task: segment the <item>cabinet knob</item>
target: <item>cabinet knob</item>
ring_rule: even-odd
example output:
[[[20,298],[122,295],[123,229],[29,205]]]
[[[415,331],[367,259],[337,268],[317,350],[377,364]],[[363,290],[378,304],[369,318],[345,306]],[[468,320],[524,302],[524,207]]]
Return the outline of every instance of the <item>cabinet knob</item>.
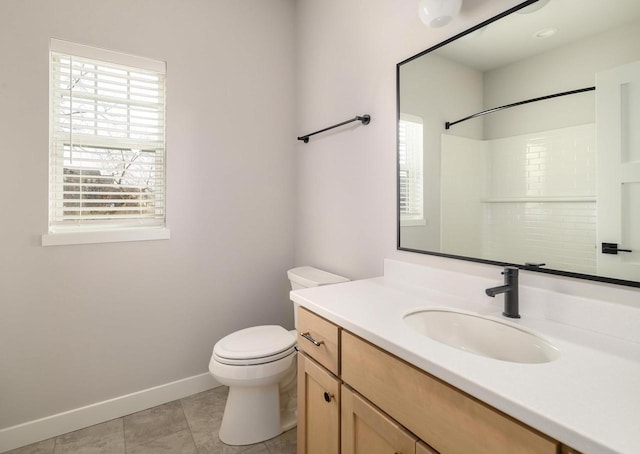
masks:
[[[332,394],[327,393],[329,392],[324,392],[324,400],[327,402],[331,402],[331,401],[334,397],[334,395]]]

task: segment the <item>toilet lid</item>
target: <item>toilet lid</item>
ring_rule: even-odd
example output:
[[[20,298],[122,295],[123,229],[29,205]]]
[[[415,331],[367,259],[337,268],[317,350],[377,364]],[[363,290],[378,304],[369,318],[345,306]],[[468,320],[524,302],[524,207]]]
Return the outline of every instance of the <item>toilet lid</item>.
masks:
[[[292,349],[296,342],[296,338],[287,330],[280,326],[274,325],[262,325],[248,328],[237,331],[226,336],[215,344],[213,352],[218,358],[230,360],[243,360],[264,358],[268,358],[285,353]]]

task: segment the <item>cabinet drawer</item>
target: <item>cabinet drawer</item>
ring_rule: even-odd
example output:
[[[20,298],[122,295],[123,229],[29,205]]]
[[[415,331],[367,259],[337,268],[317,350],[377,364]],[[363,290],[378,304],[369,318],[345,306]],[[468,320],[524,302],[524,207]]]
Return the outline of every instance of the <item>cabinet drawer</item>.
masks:
[[[557,443],[481,402],[407,363],[385,352],[347,332],[342,331],[342,376],[343,380],[436,450],[442,454],[467,454],[472,452],[476,454],[556,454],[558,450]]]
[[[298,348],[306,353],[334,374],[338,376],[339,354],[339,330],[337,326],[303,308],[298,308],[298,329],[297,340]]]

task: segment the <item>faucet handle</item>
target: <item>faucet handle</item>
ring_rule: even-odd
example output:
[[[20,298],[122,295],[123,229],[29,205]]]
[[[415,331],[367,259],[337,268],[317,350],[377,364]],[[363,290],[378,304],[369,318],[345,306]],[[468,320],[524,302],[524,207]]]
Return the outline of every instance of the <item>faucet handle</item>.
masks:
[[[526,270],[527,269],[536,269],[546,265],[546,263],[541,263],[525,262],[524,266]]]
[[[518,267],[512,266],[506,266],[502,272],[500,273],[503,275],[505,275],[513,277],[518,275],[519,269]]]

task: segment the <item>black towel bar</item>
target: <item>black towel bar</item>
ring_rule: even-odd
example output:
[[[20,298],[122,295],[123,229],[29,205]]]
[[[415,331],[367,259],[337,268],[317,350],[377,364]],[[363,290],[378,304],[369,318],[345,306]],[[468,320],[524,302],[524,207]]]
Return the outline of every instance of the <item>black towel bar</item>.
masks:
[[[319,133],[321,133],[329,130],[356,121],[361,121],[363,125],[369,124],[371,118],[369,114],[361,116],[357,116],[351,119],[317,131],[301,136],[297,137],[298,140],[302,140],[305,144],[309,142],[309,137]]]

